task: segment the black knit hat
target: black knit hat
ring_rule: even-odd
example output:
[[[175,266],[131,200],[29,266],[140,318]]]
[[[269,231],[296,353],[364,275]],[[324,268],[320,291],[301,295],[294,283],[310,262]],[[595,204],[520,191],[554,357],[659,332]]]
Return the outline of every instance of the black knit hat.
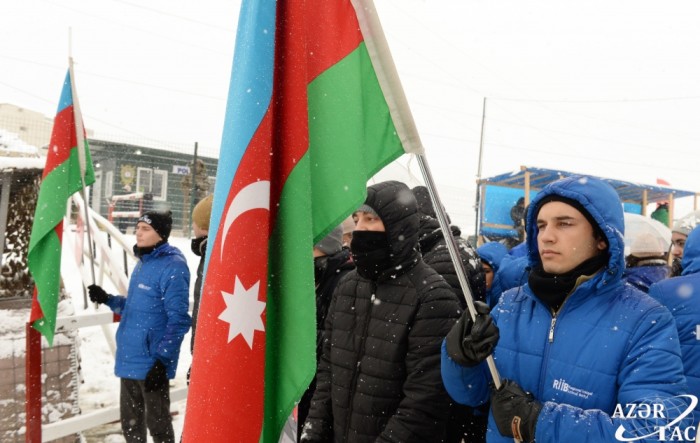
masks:
[[[141,222],[148,224],[155,230],[164,241],[167,241],[171,232],[172,226],[172,212],[169,210],[164,212],[152,211],[146,212],[138,219],[137,224]]]
[[[573,207],[581,213],[585,217],[592,227],[596,238],[603,239],[607,245],[609,243],[607,238],[600,226],[590,213],[579,201],[555,194],[550,194],[538,202],[538,206],[535,215],[539,214],[539,212],[544,205],[550,202],[556,201],[561,202]]]

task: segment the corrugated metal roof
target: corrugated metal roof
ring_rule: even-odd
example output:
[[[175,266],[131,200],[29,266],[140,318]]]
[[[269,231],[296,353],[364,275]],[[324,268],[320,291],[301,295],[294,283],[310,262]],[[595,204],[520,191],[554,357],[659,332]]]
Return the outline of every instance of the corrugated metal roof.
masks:
[[[643,198],[643,192],[647,191],[647,203],[653,203],[668,200],[671,194],[674,199],[696,195],[695,192],[661,186],[650,185],[588,175],[607,182],[615,188],[623,202],[630,203],[641,203]],[[530,173],[530,189],[538,191],[549,183],[565,177],[576,175],[585,175],[567,171],[529,167],[522,166],[521,170],[481,179],[479,183],[516,188],[524,188],[526,173]]]

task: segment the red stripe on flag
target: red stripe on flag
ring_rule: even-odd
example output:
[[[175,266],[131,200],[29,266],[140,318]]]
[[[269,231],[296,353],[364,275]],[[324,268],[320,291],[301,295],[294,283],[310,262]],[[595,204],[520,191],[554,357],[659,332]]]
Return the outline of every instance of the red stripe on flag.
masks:
[[[288,2],[294,4],[285,6],[291,14],[291,9],[297,9],[297,14],[304,15],[304,10],[308,11],[305,17],[314,19],[308,24],[306,32],[308,40],[308,57],[306,62],[308,66],[308,79],[309,83],[328,68],[334,65],[356,49],[363,39],[352,3],[348,1],[313,0],[305,2]],[[295,19],[296,24],[301,20]]]
[[[48,155],[42,178],[44,178],[59,165],[68,160],[71,150],[77,146],[77,142],[76,129],[74,117],[73,106],[71,105],[63,109],[56,115],[50,142]]]
[[[304,2],[278,2],[274,80],[271,107],[274,120],[271,151],[273,155],[272,170],[274,179],[271,183],[271,219],[276,220],[277,207],[283,187],[290,173],[308,149],[309,143],[308,133],[307,70],[302,68],[308,64],[306,38],[307,34]]]
[[[202,327],[197,329],[195,350],[198,358],[193,359],[192,380],[188,397],[188,420],[193,423],[207,423],[209,426],[192,426],[186,433],[188,441],[222,441],[230,437],[238,441],[258,441],[263,420],[263,406],[265,355],[265,334],[254,330],[252,350],[243,335],[238,335],[228,342],[230,327],[238,327],[219,318],[228,308],[224,294],[243,297],[234,291],[237,279],[246,290],[258,285],[257,301],[267,302],[268,245],[271,223],[269,210],[260,209],[261,203],[241,213],[226,232],[222,222],[211,251],[198,322]],[[271,116],[268,111],[242,159],[236,174],[223,212],[222,221],[226,220],[226,214],[239,193],[250,184],[270,180],[271,166]],[[239,433],[234,437],[221,435],[219,430],[233,428]],[[195,407],[192,402],[206,402]],[[214,383],[206,377],[216,377]]]

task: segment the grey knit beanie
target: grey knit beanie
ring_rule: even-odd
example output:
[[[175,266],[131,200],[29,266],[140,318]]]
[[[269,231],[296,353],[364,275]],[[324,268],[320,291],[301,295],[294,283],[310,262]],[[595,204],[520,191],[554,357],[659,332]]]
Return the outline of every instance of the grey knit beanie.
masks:
[[[332,255],[338,252],[342,249],[342,241],[343,231],[341,225],[332,230],[329,234],[316,244],[314,247],[318,249],[326,255]]]

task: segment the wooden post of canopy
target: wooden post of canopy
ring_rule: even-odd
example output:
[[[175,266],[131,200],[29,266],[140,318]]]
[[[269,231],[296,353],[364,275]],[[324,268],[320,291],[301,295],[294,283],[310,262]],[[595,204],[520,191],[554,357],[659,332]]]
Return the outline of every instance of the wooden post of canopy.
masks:
[[[674,217],[674,205],[675,207],[674,197],[673,193],[669,193],[668,202],[668,216],[669,214],[667,226],[671,229],[672,229]]]
[[[645,216],[647,215],[648,197],[647,190],[643,190],[642,193],[641,211],[641,215]]]

